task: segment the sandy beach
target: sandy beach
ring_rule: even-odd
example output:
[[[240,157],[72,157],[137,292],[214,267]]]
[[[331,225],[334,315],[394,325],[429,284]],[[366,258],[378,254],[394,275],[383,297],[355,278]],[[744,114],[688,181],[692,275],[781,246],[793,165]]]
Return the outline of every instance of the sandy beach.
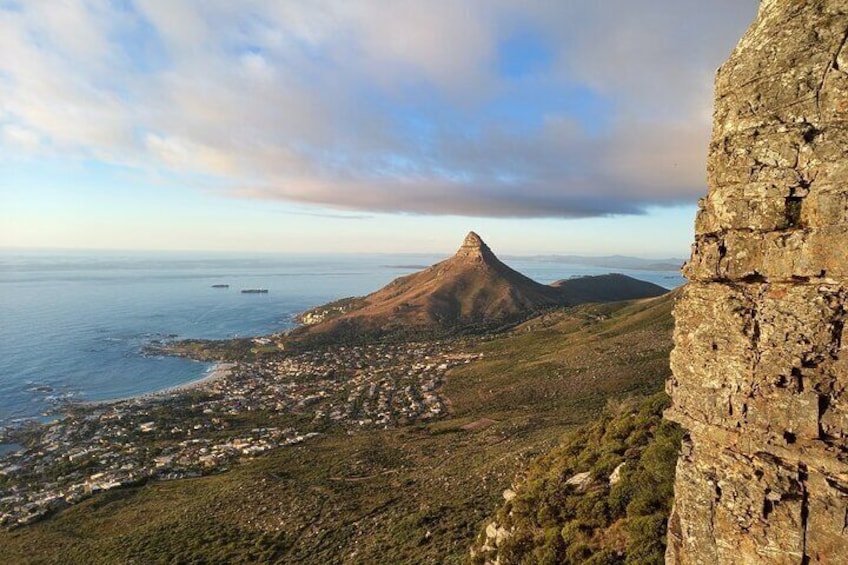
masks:
[[[205,376],[189,382],[148,393],[115,399],[96,400],[74,403],[75,406],[94,407],[108,405],[124,402],[139,401],[181,393],[200,388],[214,381],[229,375],[232,368],[237,365],[234,363],[229,363],[219,362],[214,365]]]
[[[228,363],[220,362],[215,364],[205,376],[199,379],[164,389],[146,396],[156,396],[188,391],[199,388],[214,381],[229,375],[232,368],[237,365],[234,363]]]

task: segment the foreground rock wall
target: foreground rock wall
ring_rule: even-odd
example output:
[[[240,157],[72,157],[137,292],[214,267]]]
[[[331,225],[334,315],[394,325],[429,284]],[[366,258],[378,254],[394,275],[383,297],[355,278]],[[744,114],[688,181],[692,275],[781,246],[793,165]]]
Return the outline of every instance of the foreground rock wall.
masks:
[[[676,307],[675,349],[672,355],[673,377],[667,385],[674,403],[667,415],[691,432],[678,463],[675,487],[675,509],[670,520],[667,564],[848,563],[848,341],[845,324],[848,314],[848,7],[847,0],[763,0],[758,18],[717,75],[714,129],[708,167],[710,193],[700,204],[692,258],[684,271],[690,281]]]

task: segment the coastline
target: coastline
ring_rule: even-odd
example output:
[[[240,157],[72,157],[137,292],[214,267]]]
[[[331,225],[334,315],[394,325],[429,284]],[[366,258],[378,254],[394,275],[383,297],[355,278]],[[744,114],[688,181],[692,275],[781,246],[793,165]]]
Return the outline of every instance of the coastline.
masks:
[[[216,362],[203,377],[181,384],[147,393],[119,398],[99,400],[94,400],[78,402],[74,402],[71,406],[83,407],[87,408],[105,406],[126,402],[135,402],[148,400],[186,392],[200,388],[230,374],[231,369],[236,366],[236,363],[226,362]]]
[[[231,371],[237,364],[230,362],[216,362],[210,369],[204,377],[182,384],[166,388],[151,394],[155,396],[184,392],[196,389],[229,375]]]

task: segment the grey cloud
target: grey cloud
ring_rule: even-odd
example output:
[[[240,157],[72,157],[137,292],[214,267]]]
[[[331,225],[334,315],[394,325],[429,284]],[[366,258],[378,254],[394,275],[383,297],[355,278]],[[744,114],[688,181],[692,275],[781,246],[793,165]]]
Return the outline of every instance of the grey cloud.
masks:
[[[291,211],[285,211],[284,214],[289,215],[306,216],[311,217],[326,218],[342,220],[364,220],[371,219],[375,216],[366,214],[340,214],[316,212],[307,212],[303,211],[299,212]]]
[[[445,183],[427,181],[423,182],[390,183],[370,182],[366,184],[352,183],[347,185],[351,190],[340,193],[331,185],[314,186],[308,191],[287,191],[279,186],[246,188],[236,191],[236,195],[253,198],[281,199],[353,210],[368,210],[385,213],[404,213],[428,215],[454,215],[476,217],[517,218],[548,217],[553,218],[581,218],[615,214],[641,214],[644,201],[633,202],[622,199],[611,199],[603,196],[581,195],[571,196],[567,194],[568,186],[499,186],[466,184],[461,186]]]

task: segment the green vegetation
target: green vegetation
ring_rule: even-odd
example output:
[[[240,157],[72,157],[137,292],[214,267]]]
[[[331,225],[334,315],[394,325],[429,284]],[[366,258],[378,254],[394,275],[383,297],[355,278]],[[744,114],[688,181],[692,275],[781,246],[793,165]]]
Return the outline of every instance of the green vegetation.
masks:
[[[594,455],[581,451],[580,441],[603,439],[615,419],[611,414],[594,421],[611,400],[659,393],[668,374],[668,355],[671,345],[671,296],[652,300],[565,309],[548,313],[472,347],[486,354],[483,360],[451,370],[443,392],[451,402],[451,414],[442,420],[394,429],[351,433],[328,428],[321,438],[244,461],[222,475],[146,485],[97,495],[42,522],[0,534],[0,554],[9,563],[244,563],[271,562],[311,564],[344,563],[464,563],[475,539],[503,501],[501,494],[532,462],[563,442],[580,424],[593,424],[534,465],[529,475],[539,477],[539,499],[547,504],[547,514],[527,521],[529,555],[550,535],[544,546],[552,551],[586,551],[597,565],[606,554],[616,564],[622,557],[600,549],[634,551],[628,540],[646,539],[639,547],[651,552],[661,541],[661,524],[668,499],[646,499],[636,487],[656,470],[648,458],[650,438],[665,438],[666,423],[641,433],[639,411],[630,426],[608,436],[620,443]],[[598,493],[597,499],[566,493],[564,510],[559,510],[554,479],[543,480],[564,474],[554,467],[609,474],[620,459],[633,462],[621,484],[634,486],[632,490]],[[579,510],[585,521],[566,544],[561,530],[584,499],[610,508],[590,522],[591,511]],[[233,418],[230,429],[263,421],[264,414],[255,413],[243,424]],[[628,525],[607,527],[607,517],[622,516]],[[602,543],[595,538],[620,536],[621,543]],[[651,554],[631,563],[650,563]],[[542,524],[543,538],[537,537],[536,523]],[[643,417],[659,423],[653,411]],[[666,451],[655,455],[664,462]]]
[[[613,404],[600,420],[584,426],[548,454],[533,461],[515,498],[507,502],[497,514],[496,524],[509,533],[497,548],[482,550],[488,540],[485,531],[479,535],[477,552],[472,562],[481,564],[499,553],[502,563],[550,564],[637,565],[660,564],[664,562],[666,524],[673,496],[674,469],[683,433],[679,426],[662,419],[662,410],[668,406],[668,397],[660,392],[637,405],[634,401]],[[580,477],[579,473],[590,473],[585,485],[570,483],[569,478]]]

